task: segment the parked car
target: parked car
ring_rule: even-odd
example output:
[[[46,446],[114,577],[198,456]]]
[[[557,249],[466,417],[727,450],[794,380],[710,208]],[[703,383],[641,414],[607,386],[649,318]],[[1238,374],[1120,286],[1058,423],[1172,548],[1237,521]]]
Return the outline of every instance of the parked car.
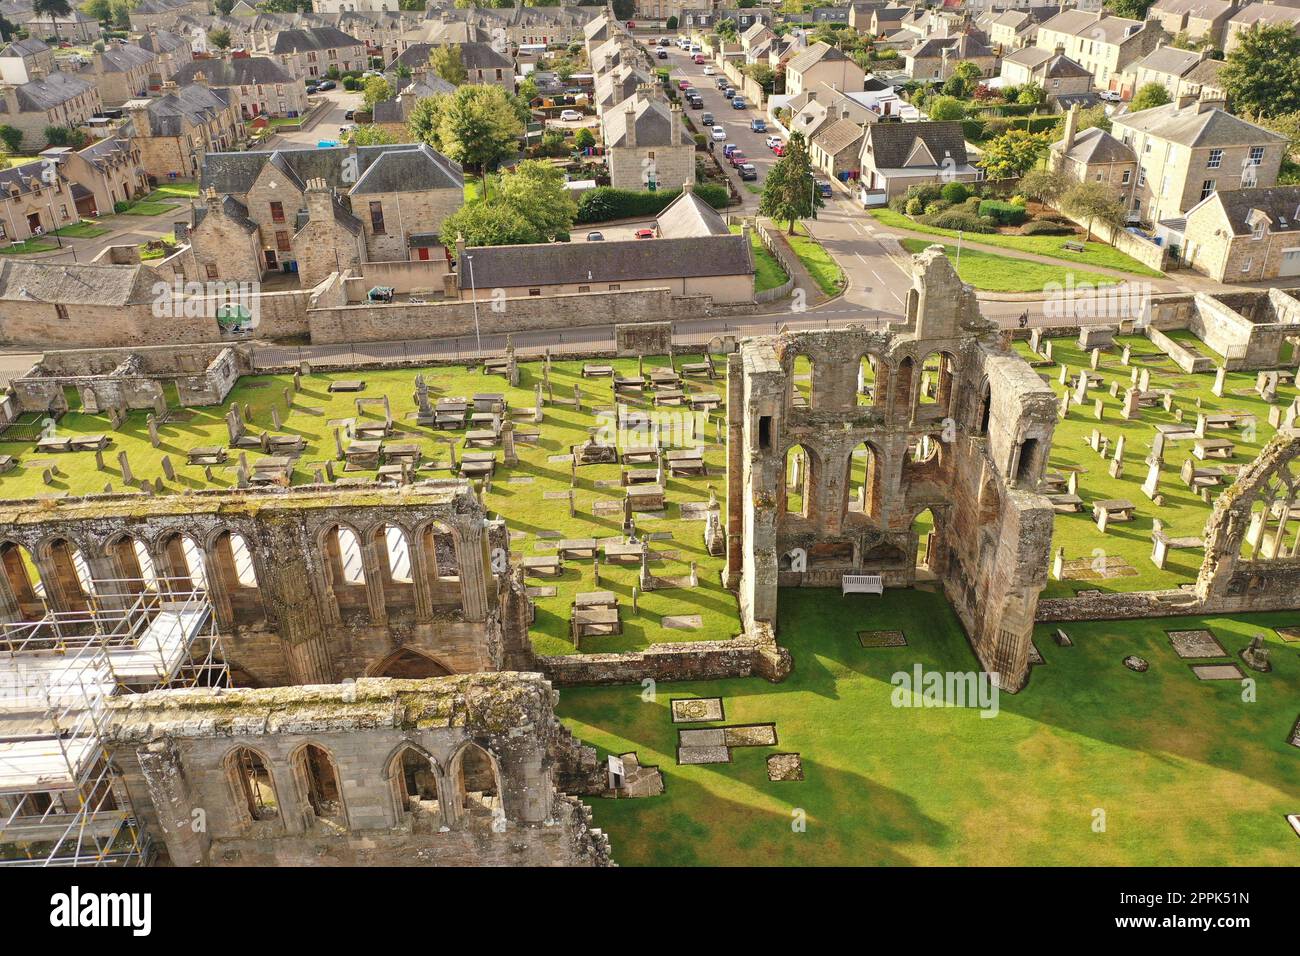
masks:
[[[667,37],[659,37],[657,41],[657,45],[662,48],[668,47],[670,42]]]
[[[689,85],[682,90],[683,96],[687,98],[698,95],[698,91],[693,86]]]
[[[757,180],[758,176],[756,168],[752,163],[744,163],[738,167],[739,175],[741,180]]]
[[[697,94],[692,95],[687,95],[686,99],[689,105],[693,109],[703,109],[704,105],[704,100]]]
[[[724,158],[729,159],[733,152],[739,148],[737,144],[732,143],[728,143],[724,146],[723,153]]]
[[[736,92],[734,88],[727,84],[723,90],[724,95],[727,99],[731,99],[736,96]]]
[[[692,56],[693,62],[697,65],[703,65],[705,62],[705,58],[702,53],[695,53],[693,57]]]
[[[319,86],[315,84],[311,84],[306,87],[306,91],[308,95],[318,94],[319,90]]]
[[[725,76],[718,76],[715,81],[716,88],[720,91],[727,89],[729,85],[728,81]]]
[[[716,72],[714,67],[711,65],[706,65],[703,71],[704,75],[709,76],[715,75]]]
[[[352,121],[355,117],[355,109],[350,109],[345,112],[344,116],[345,120]]]
[[[713,127],[715,124],[715,120],[714,115],[710,112],[704,112],[701,117],[700,120],[703,125],[707,127]]]
[[[753,118],[750,122],[750,127],[751,131],[763,133],[767,131],[765,120],[762,118]]]
[[[1116,91],[1106,90],[1102,90],[1097,94],[1100,99],[1110,102],[1122,102],[1122,94]]]
[[[731,99],[732,108],[738,110],[742,110],[747,108],[747,104],[743,97],[738,94]]]
[[[339,127],[339,136],[340,140],[346,139],[347,137],[358,129],[357,124],[348,124]]]
[[[716,142],[725,140],[726,136],[725,129],[719,125],[713,125],[711,132],[712,140]]]
[[[786,151],[785,143],[779,142],[772,147],[772,152],[778,157],[784,156]]]
[[[560,117],[561,121],[568,122],[572,122],[581,121],[583,114],[576,110],[567,109],[560,112]]]
[[[728,158],[729,162],[737,168],[748,160],[743,151],[739,149],[735,149]]]
[[[668,59],[668,50],[660,48],[662,49],[657,50],[656,55],[658,59],[664,60]]]
[[[318,84],[318,89],[321,91],[326,91],[335,89],[336,85],[334,81],[327,79]]]
[[[691,88],[692,84],[690,80],[682,78],[678,82],[678,87],[679,91],[684,91]]]
[[[769,149],[773,149],[777,145],[781,143],[782,141],[779,136],[773,135],[769,135],[765,140],[765,144]]]
[[[586,241],[591,242],[604,241],[604,237],[602,233],[598,231],[588,232],[586,236]]]
[[[654,230],[647,228],[643,228],[635,231],[634,235],[636,239],[651,239],[655,237],[655,233]]]
[[[828,198],[833,195],[830,183],[824,180],[817,179],[819,180],[815,180],[815,186],[819,194],[823,197]]]

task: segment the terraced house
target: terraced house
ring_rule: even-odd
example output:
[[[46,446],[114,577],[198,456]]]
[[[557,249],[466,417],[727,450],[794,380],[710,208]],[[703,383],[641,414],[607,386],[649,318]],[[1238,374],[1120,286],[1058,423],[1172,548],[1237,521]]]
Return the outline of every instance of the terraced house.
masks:
[[[1164,36],[1156,24],[1113,16],[1100,9],[1094,13],[1070,9],[1043,22],[1038,29],[1034,44],[1041,49],[1054,52],[1060,46],[1065,54],[1091,72],[1097,89],[1119,92],[1127,98],[1133,91],[1131,65],[1155,48]]]
[[[74,70],[77,75],[93,83],[98,90],[105,106],[116,107],[135,97],[148,95],[151,76],[157,77],[159,73],[159,59],[151,52],[131,44],[120,45],[115,44],[93,53],[89,63]]]
[[[45,146],[45,130],[50,127],[64,127],[75,129],[85,124],[90,117],[102,113],[103,104],[99,90],[94,84],[78,76],[56,71],[47,75],[34,74],[28,82],[0,87],[0,125],[11,126],[23,132],[22,148],[29,150]]]
[[[268,57],[254,56],[193,61],[178,70],[174,79],[180,85],[197,84],[224,91],[240,117],[249,121],[263,114],[273,117],[295,117],[307,112],[309,101],[304,84],[293,77],[285,67]]]
[[[302,79],[326,76],[332,68],[341,72],[367,69],[368,62],[365,44],[335,27],[309,27],[298,29],[281,30],[276,34],[267,51],[295,78]]]
[[[142,162],[143,152],[138,142],[125,138],[105,138],[80,150],[64,147],[51,147],[41,153],[42,158],[57,163],[62,176],[69,181],[77,212],[80,216],[89,218],[109,214],[118,202],[127,201],[150,192],[148,177]]]
[[[244,137],[243,124],[223,91],[209,89],[198,84],[180,87],[168,84],[160,97],[131,101],[126,106],[130,118],[129,135],[140,150],[140,163],[148,174],[163,182],[171,178],[191,179],[197,176],[205,154],[233,149]]]
[[[0,171],[0,243],[19,242],[48,232],[77,220],[70,184],[56,167],[51,171],[43,159]]]

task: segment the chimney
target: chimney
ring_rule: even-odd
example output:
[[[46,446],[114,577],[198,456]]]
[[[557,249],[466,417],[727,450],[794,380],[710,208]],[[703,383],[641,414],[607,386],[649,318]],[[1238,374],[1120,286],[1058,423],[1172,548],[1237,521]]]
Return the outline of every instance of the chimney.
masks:
[[[455,242],[457,270],[465,270],[465,261],[466,243],[463,234],[458,232]]]
[[[629,103],[625,111],[625,124],[626,128],[625,139],[625,145],[629,147],[634,147],[637,145],[636,140],[636,111],[634,103]]]
[[[208,85],[208,79],[203,71],[199,70],[194,73],[193,78],[193,83],[200,86],[205,87]]]
[[[1063,154],[1068,154],[1074,144],[1078,123],[1078,117],[1079,107],[1077,103],[1070,107],[1066,117],[1065,123],[1063,149]]]
[[[1058,42],[1055,47],[1054,54],[1058,57],[1064,56],[1065,52],[1065,48],[1064,44]]]
[[[221,197],[213,187],[208,187],[204,193],[204,201],[208,209],[210,214],[221,215],[223,210]]]
[[[306,202],[309,220],[313,222],[329,222],[332,218],[332,194],[324,178],[314,178],[307,181],[304,197]]]
[[[1190,93],[1184,93],[1179,96],[1176,102],[1176,108],[1179,110],[1185,110],[1197,101],[1197,95]]]
[[[677,146],[682,145],[683,125],[682,111],[679,105],[675,104],[670,109],[670,145]]]
[[[682,192],[688,194],[693,192],[693,182],[684,182],[682,188]]]
[[[1215,103],[1211,101],[1201,99],[1196,104],[1196,112],[1200,114],[1216,108]]]

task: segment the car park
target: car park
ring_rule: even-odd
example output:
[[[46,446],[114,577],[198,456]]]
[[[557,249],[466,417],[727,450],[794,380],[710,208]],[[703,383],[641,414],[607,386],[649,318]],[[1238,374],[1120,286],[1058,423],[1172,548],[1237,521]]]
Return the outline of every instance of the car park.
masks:
[[[567,109],[560,112],[560,120],[566,122],[576,122],[582,120],[582,113],[576,110]]]
[[[751,131],[762,133],[767,131],[766,124],[764,118],[754,118],[750,120],[750,127]]]
[[[738,167],[739,176],[741,180],[757,180],[758,176],[756,168],[752,163],[744,163]]]
[[[711,132],[712,140],[716,142],[725,140],[726,136],[725,129],[719,125],[712,126]]]
[[[732,108],[738,110],[742,110],[747,108],[747,104],[743,97],[738,94],[731,99]]]
[[[655,233],[654,230],[647,228],[643,228],[635,231],[634,235],[636,239],[651,239],[655,237]]]
[[[586,241],[591,242],[604,241],[604,237],[602,233],[598,231],[588,232],[586,236]]]

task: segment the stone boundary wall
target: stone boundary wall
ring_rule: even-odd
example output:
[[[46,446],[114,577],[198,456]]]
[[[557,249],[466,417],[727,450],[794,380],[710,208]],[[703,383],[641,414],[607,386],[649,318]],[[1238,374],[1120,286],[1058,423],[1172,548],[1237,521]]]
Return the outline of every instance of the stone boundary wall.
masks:
[[[1203,355],[1177,342],[1157,328],[1148,327],[1147,336],[1155,346],[1168,355],[1183,372],[1190,374],[1209,372],[1215,368],[1216,364],[1212,358]]]
[[[500,300],[483,299],[477,303],[478,331],[485,335],[522,331],[562,330],[589,326],[607,326],[615,316],[624,321],[666,321],[700,319],[714,314],[711,296],[675,296],[666,288],[515,298]],[[474,302],[461,300],[421,304],[329,304],[323,295],[316,306],[307,312],[308,330],[312,344],[338,344],[475,335],[476,331]]]
[[[785,298],[792,292],[795,284],[794,280],[795,270],[790,261],[787,253],[788,245],[776,241],[770,228],[761,220],[755,220],[755,226],[758,235],[765,249],[775,258],[787,275],[787,281],[782,285],[763,292],[756,292],[754,297],[756,302],[765,303]]]
[[[751,635],[745,635],[726,641],[664,643],[654,645],[644,651],[624,653],[563,655],[538,657],[535,664],[555,686],[633,684],[648,678],[658,681],[702,680],[758,676],[778,682],[788,675],[793,665],[789,652],[777,645],[770,628],[764,628]]]
[[[1091,229],[1094,237],[1113,246],[1117,250],[1131,257],[1147,267],[1164,272],[1170,268],[1169,246],[1156,244],[1132,235],[1125,228],[1113,229],[1101,223],[1093,223]],[[1072,216],[1061,208],[1053,207],[1056,211],[1065,216],[1078,226],[1086,229],[1088,224]]]

